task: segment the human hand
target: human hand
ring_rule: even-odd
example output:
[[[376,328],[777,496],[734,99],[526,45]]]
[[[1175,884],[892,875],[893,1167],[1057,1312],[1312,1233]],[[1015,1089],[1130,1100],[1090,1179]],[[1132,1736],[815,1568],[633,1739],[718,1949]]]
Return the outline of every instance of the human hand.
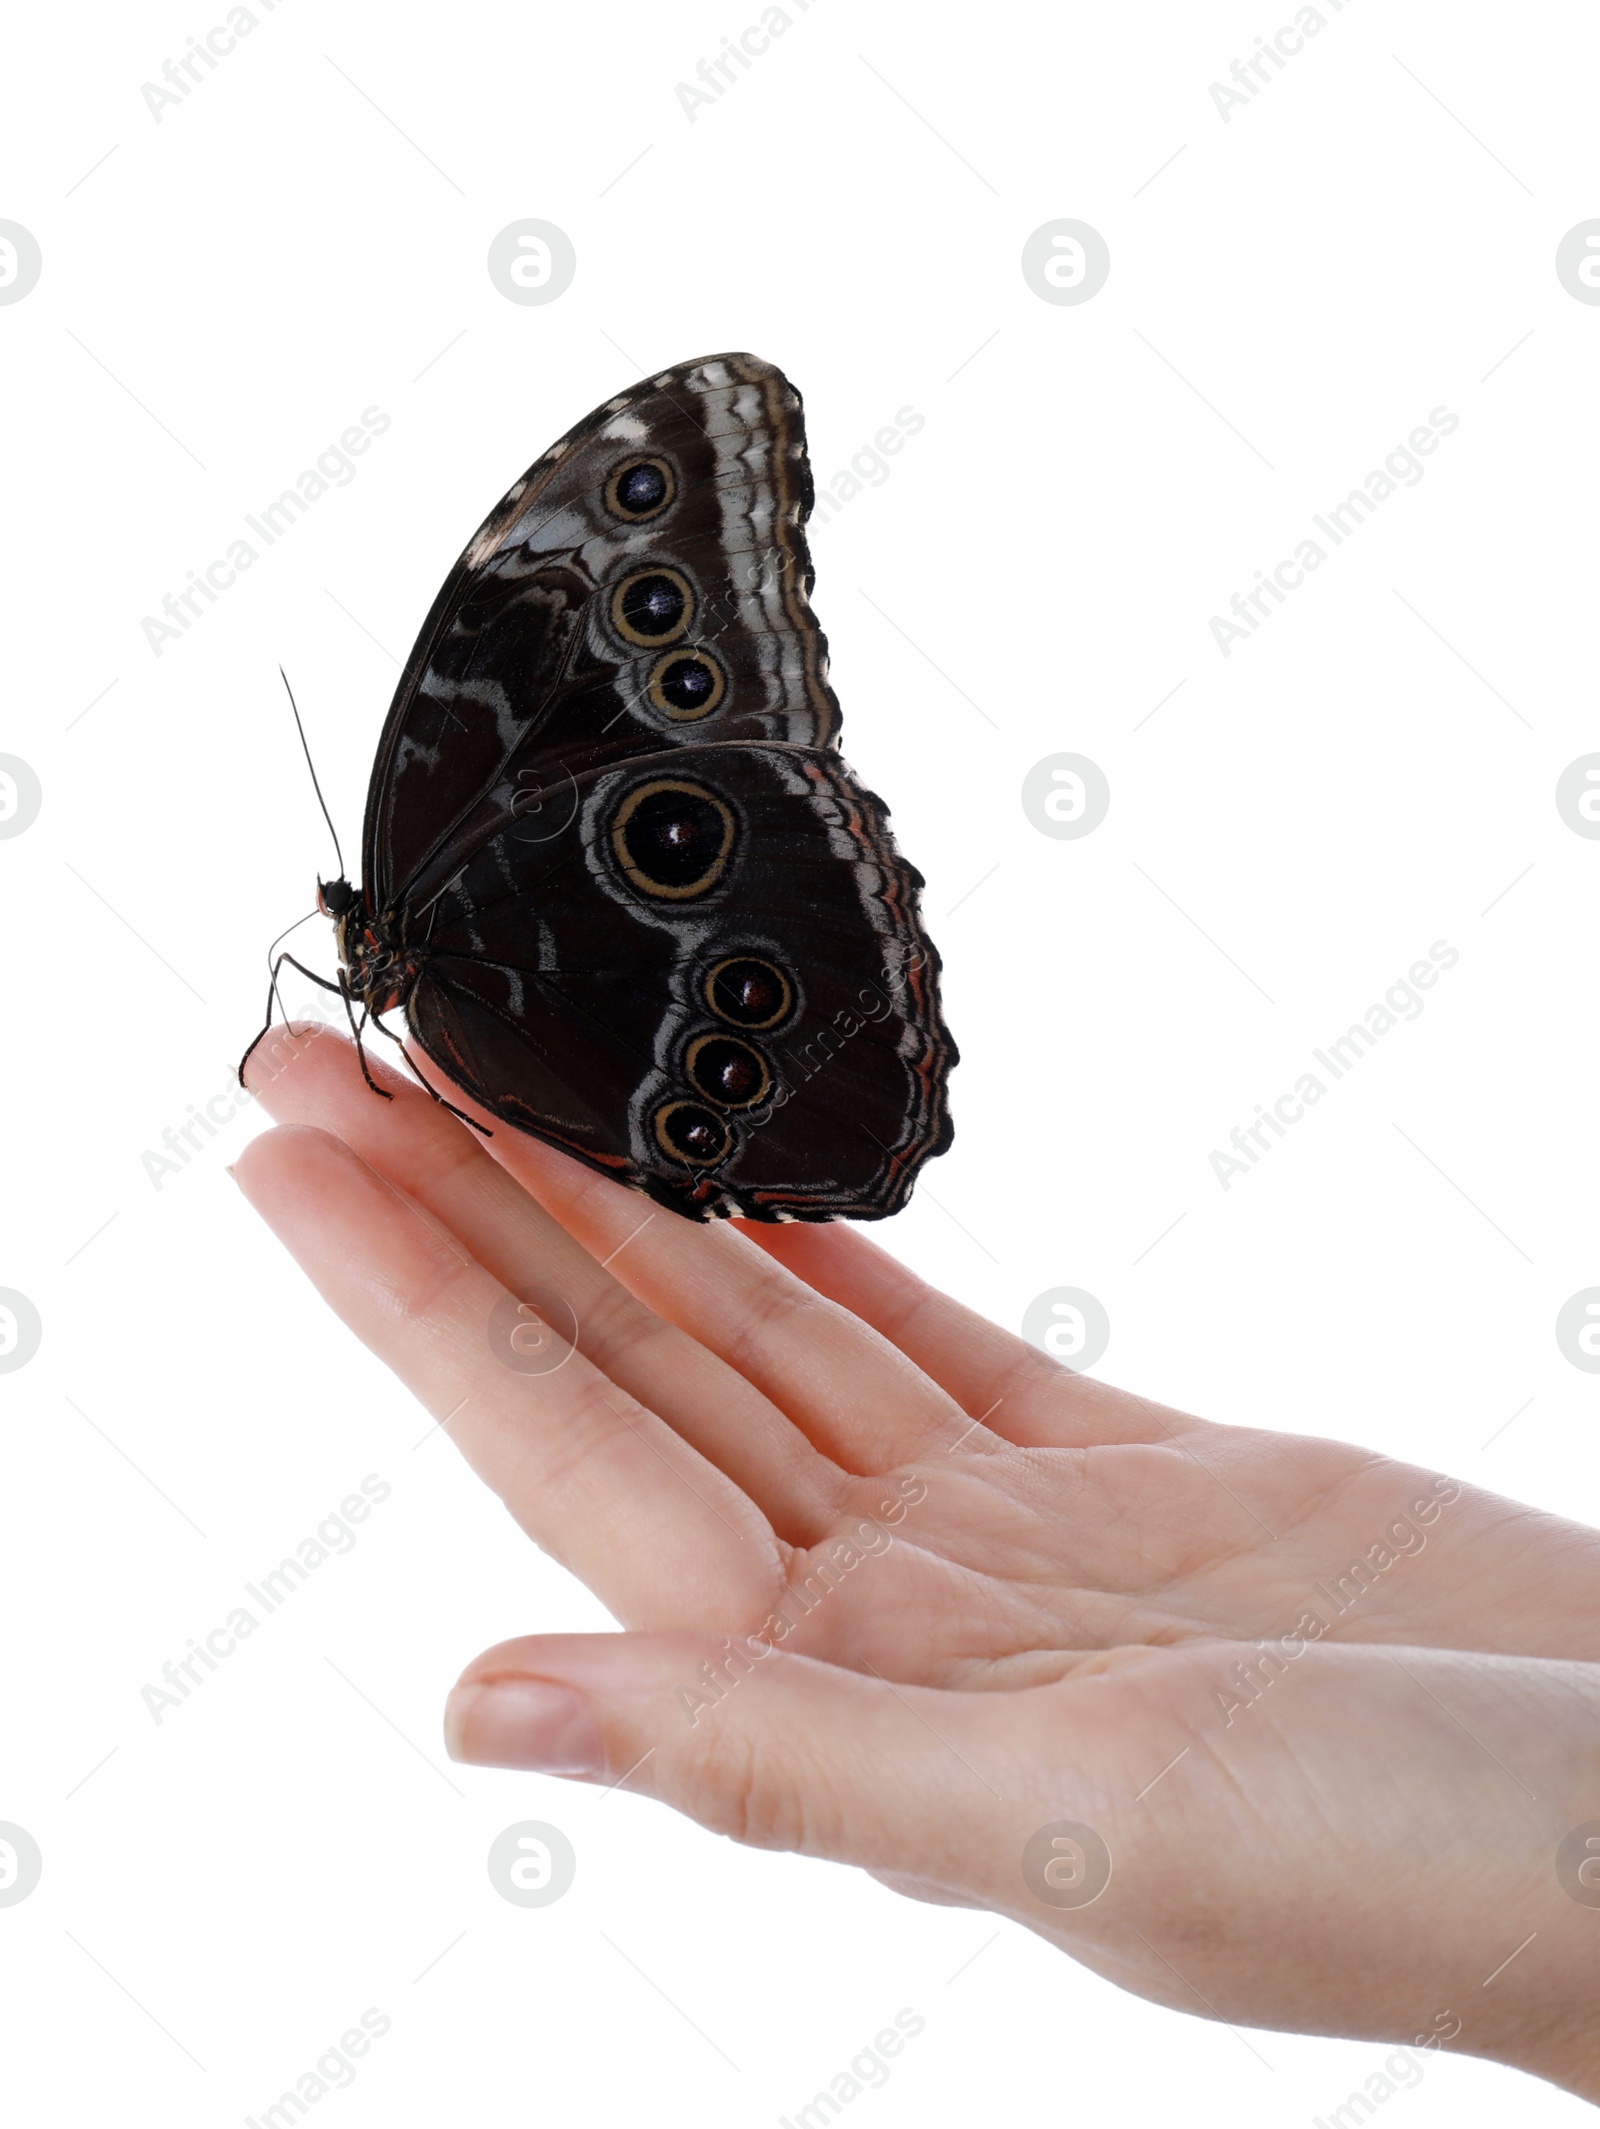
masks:
[[[458,1757],[643,1789],[733,1838],[855,1862],[904,1892],[1008,1913],[1119,1983],[1173,2006],[1239,2022],[1460,2047],[1516,2063],[1600,2099],[1593,1910],[1565,1892],[1555,1865],[1565,1835],[1599,1817],[1600,1537],[1337,1443],[1214,1426],[1076,1376],[922,1284],[850,1226],[694,1227],[504,1127],[485,1144],[394,1074],[387,1103],[363,1087],[351,1045],[320,1031],[271,1037],[251,1061],[250,1085],[280,1124],[240,1157],[238,1180],[346,1322],[407,1381],[533,1538],[591,1586],[628,1632],[523,1638],[478,1657],[451,1698],[448,1735]],[[574,1351],[552,1338],[549,1372],[523,1375],[497,1357],[490,1321],[511,1295],[577,1327]]]

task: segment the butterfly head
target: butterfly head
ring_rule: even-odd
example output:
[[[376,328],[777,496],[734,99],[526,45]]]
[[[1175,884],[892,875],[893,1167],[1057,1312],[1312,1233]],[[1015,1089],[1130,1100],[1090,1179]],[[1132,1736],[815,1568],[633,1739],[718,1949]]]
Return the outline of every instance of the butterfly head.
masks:
[[[344,877],[328,882],[319,879],[317,885],[317,905],[320,913],[335,920],[340,919],[357,906],[360,898],[357,891]]]

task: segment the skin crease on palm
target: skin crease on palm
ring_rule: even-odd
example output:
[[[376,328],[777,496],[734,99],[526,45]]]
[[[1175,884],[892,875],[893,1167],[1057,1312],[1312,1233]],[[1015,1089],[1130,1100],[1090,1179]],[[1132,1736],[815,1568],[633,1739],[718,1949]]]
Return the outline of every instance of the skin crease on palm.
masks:
[[[1568,1894],[1555,1867],[1564,1836],[1600,1816],[1600,1533],[1326,1440],[1214,1425],[1076,1375],[925,1285],[852,1225],[692,1225],[509,1128],[484,1140],[374,1060],[391,1101],[364,1087],[352,1045],[324,1030],[277,1031],[253,1056],[247,1080],[275,1122],[238,1160],[238,1183],[344,1321],[415,1393],[532,1539],[591,1587],[625,1631],[509,1640],[469,1664],[448,1705],[446,1735],[456,1757],[643,1790],[734,1840],[853,1863],[910,1896],[1007,1914],[1116,1983],[1179,2010],[1246,2025],[1446,2046],[1512,2063],[1600,2102],[1600,1909]],[[1058,1821],[1094,1828],[1112,1858],[1109,1884],[1081,1908],[1046,1904],[1022,1872],[1024,1847]],[[577,1317],[576,1351],[544,1374],[515,1373],[491,1349],[489,1316],[507,1294],[561,1297]],[[1340,1615],[1314,1592],[1377,1556],[1388,1560]],[[1329,1630],[1294,1638],[1317,1608]]]

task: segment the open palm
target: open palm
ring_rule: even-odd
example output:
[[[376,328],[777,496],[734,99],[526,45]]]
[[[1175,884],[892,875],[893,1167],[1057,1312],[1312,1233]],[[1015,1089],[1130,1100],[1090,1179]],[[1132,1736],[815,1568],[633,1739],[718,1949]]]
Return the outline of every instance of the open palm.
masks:
[[[584,1579],[628,1632],[514,1640],[476,1659],[451,1700],[450,1740],[460,1756],[642,1788],[735,1838],[851,1861],[908,1893],[1005,1911],[1126,1985],[1182,2008],[1247,2022],[1461,2044],[1600,2095],[1592,2001],[1574,2001],[1574,1938],[1600,1916],[1565,1895],[1553,1862],[1568,1830],[1600,1814],[1600,1789],[1580,1738],[1600,1709],[1600,1540],[1592,1533],[1341,1444],[1213,1425],[1077,1376],[923,1284],[854,1228],[693,1226],[506,1128],[485,1143],[399,1077],[375,1100],[347,1043],[318,1031],[274,1036],[251,1061],[250,1084],[279,1124],[241,1157],[238,1179],[347,1323],[408,1383],[536,1542]],[[1483,1977],[1532,1930],[1537,1940],[1489,1995]]]

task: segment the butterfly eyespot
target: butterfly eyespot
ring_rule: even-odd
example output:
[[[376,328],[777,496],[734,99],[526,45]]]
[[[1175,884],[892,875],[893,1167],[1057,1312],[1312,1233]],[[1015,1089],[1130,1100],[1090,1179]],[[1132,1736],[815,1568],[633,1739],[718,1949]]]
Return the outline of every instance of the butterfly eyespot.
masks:
[[[669,462],[659,458],[626,460],[611,472],[604,489],[605,504],[612,514],[628,522],[642,522],[658,515],[672,503],[677,491],[676,476]]]
[[[671,1157],[698,1167],[712,1167],[725,1158],[732,1145],[732,1134],[722,1119],[697,1103],[678,1101],[667,1104],[657,1111],[654,1121],[656,1140]]]
[[[762,1053],[748,1042],[724,1035],[705,1035],[691,1042],[685,1058],[685,1074],[696,1091],[721,1108],[748,1109],[764,1099],[771,1087],[772,1074]]]
[[[752,1030],[772,1028],[788,1017],[794,1006],[794,987],[788,976],[773,963],[754,956],[727,957],[707,972],[702,992],[712,1013],[729,1024]]]
[[[701,785],[660,778],[628,792],[614,816],[610,833],[615,856],[630,884],[653,898],[684,900],[706,893],[724,875],[735,841],[735,818],[729,803]]]
[[[657,661],[651,671],[646,691],[653,706],[676,722],[689,722],[708,716],[720,706],[727,693],[727,678],[720,664],[701,648],[691,653],[673,653]]]
[[[632,573],[615,586],[610,597],[610,621],[619,635],[632,644],[651,648],[677,641],[686,633],[694,617],[697,602],[689,581],[677,570],[658,568]]]

